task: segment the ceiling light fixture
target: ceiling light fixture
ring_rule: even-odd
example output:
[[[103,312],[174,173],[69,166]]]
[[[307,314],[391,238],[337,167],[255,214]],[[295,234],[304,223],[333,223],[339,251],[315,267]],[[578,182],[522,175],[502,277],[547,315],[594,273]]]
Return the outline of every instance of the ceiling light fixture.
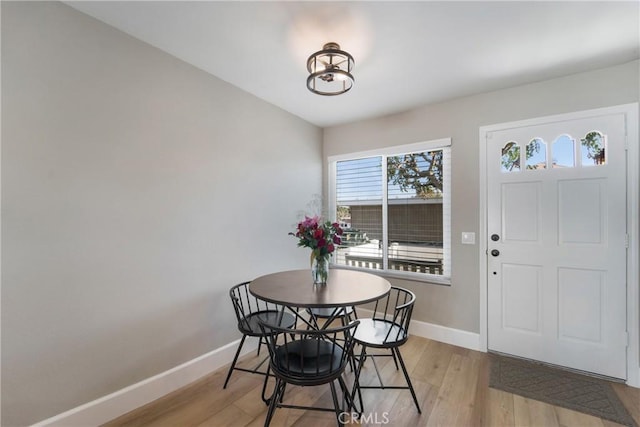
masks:
[[[312,92],[321,95],[329,96],[338,95],[349,91],[352,87],[355,79],[351,73],[354,65],[354,59],[350,54],[344,51],[340,50],[340,46],[336,43],[331,42],[324,45],[322,50],[316,52],[309,57],[307,61],[307,68],[310,74],[307,79],[307,88]]]

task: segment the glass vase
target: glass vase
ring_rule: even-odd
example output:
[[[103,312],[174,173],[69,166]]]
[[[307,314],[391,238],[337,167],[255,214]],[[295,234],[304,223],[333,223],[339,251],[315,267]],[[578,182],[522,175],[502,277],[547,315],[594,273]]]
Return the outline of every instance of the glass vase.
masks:
[[[326,284],[328,276],[329,270],[329,257],[323,256],[313,258],[311,266],[311,271],[313,283],[317,285],[322,285]]]

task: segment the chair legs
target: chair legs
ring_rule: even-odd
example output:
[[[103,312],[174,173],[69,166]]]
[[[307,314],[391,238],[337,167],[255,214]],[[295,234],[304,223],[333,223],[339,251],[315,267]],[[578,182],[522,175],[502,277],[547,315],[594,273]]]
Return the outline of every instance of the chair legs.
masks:
[[[331,383],[330,381],[330,387],[336,415],[338,425],[340,426],[344,425],[341,420],[341,411],[342,413],[340,406],[338,402],[337,395],[335,387],[333,380]]]
[[[354,402],[351,394],[343,378],[339,376],[338,380],[343,395],[344,411],[351,413],[356,410],[355,402]]]
[[[421,409],[417,397],[398,347],[390,347],[391,354],[377,355],[367,355],[366,350],[366,346],[363,346],[359,357],[359,362],[356,371],[353,389],[351,395],[355,408],[355,396],[357,391],[358,398],[360,402],[359,413],[364,412],[363,402],[362,398],[361,389],[409,389],[418,412],[421,414]],[[398,370],[398,361],[408,386],[385,386],[380,375],[377,365],[375,362],[375,358],[380,356],[392,356]],[[359,384],[362,367],[367,357],[371,358],[381,386],[362,386]]]
[[[224,384],[223,389],[226,389],[229,380],[235,367],[238,358],[246,338],[246,335],[243,334],[241,341],[235,354],[234,358],[230,367]]]
[[[323,408],[283,404],[283,397],[285,393],[287,383],[283,380],[277,378],[275,387],[272,395],[268,400],[269,406],[265,420],[264,426],[268,427],[273,417],[276,407],[309,410],[314,410],[335,412],[338,427],[345,425],[344,413],[350,413],[351,409],[355,407],[352,397],[344,380],[342,377],[337,377],[338,384],[342,393],[342,406],[339,400],[337,391],[335,385],[335,380],[329,382],[334,408]]]
[[[418,402],[414,389],[408,374],[404,362],[400,353],[399,348],[395,347],[397,348],[392,348],[392,352],[396,352],[395,353],[400,364],[409,389],[411,393],[418,412],[421,414],[421,409]]]
[[[356,368],[354,379],[354,383],[352,392],[351,397],[354,404],[354,408],[358,413],[363,413],[364,411],[363,401],[361,391],[361,387],[359,383],[361,370],[363,365],[366,358],[366,347],[363,345],[361,351]],[[360,407],[358,410],[355,406],[355,397],[356,391],[358,395],[358,399],[360,403]],[[354,358],[355,361],[355,355]]]
[[[273,394],[270,399],[268,411],[265,420],[264,426],[267,427],[269,426],[274,413],[279,401],[281,400],[284,393],[286,383],[279,379],[277,379]]]
[[[259,337],[259,339],[257,351],[257,354],[259,357],[261,348],[262,342],[262,337]]]
[[[236,364],[242,349],[247,336],[243,334],[239,345],[236,352],[233,360],[227,374],[223,388],[226,389],[231,376],[234,370],[238,370],[246,372],[264,375],[269,376],[269,369],[265,375],[265,373],[258,370],[267,360],[269,358],[265,357],[255,368],[251,369],[240,368],[236,367]],[[260,351],[260,346],[262,342],[262,337],[260,337],[260,341],[258,345],[258,356]]]
[[[266,390],[269,377],[270,369],[270,363],[267,368],[267,370],[263,383],[262,391],[261,395],[262,399],[265,404],[269,405],[270,401],[268,397],[266,397]]]

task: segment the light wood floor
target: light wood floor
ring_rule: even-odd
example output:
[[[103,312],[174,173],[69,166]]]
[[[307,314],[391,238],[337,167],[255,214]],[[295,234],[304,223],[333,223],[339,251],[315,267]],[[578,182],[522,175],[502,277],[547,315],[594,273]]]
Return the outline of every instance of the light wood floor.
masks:
[[[422,414],[418,415],[408,390],[363,390],[365,414],[369,413],[369,420],[361,425],[418,426],[577,426],[611,427],[619,424],[494,389],[488,387],[488,358],[486,354],[412,336],[401,350],[422,408]],[[121,426],[187,427],[192,426],[263,426],[267,408],[260,398],[263,376],[235,371],[226,390],[222,388],[228,368],[223,368],[171,394],[122,416],[106,424],[110,427]],[[275,427],[284,426],[335,426],[335,415],[329,412],[307,411],[291,409],[277,409],[271,424]],[[299,388],[288,385],[284,403],[332,407],[329,385]],[[638,425],[640,425],[640,390],[615,383],[614,388]],[[376,361],[386,384],[403,384],[402,373],[396,370],[391,358],[383,358]],[[366,362],[361,382],[375,384],[377,380],[372,363]],[[260,359],[254,354],[244,357],[241,366],[254,367]],[[347,382],[351,374],[347,368]]]

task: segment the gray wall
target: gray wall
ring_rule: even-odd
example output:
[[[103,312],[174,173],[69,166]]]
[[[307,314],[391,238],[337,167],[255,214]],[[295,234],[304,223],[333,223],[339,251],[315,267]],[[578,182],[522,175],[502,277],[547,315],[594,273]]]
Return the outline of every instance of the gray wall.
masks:
[[[238,338],[227,292],[231,285],[274,270],[305,267],[309,257],[287,233],[293,229],[298,214],[321,190],[321,130],[230,85],[59,3],[2,3],[2,426],[24,425],[47,418],[151,376],[220,347]]]
[[[479,126],[633,102],[640,100],[639,76],[639,61],[634,61],[623,65],[449,101],[422,107],[400,114],[324,129],[324,157],[422,141],[452,137],[452,286],[447,286],[392,279],[394,283],[414,290],[418,298],[413,314],[415,319],[472,332],[479,332],[479,246],[461,245],[461,231],[479,231]],[[476,241],[486,237],[477,235]]]

